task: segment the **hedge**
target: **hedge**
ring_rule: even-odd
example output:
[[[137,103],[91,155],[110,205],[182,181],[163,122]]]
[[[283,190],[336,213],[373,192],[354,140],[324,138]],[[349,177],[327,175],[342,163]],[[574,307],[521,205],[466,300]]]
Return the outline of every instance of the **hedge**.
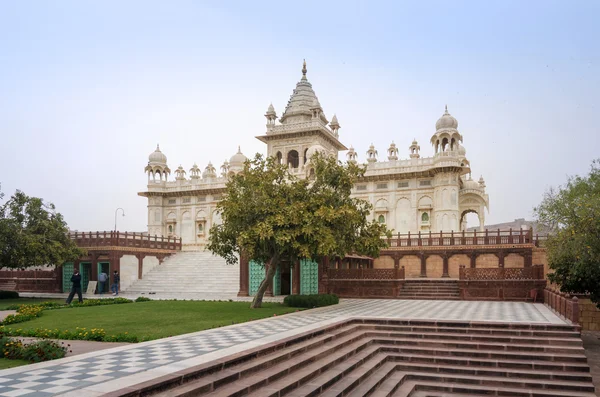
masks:
[[[339,303],[339,297],[334,294],[316,294],[312,295],[290,295],[284,298],[284,304],[290,307],[309,308],[321,307],[326,306],[337,304]]]

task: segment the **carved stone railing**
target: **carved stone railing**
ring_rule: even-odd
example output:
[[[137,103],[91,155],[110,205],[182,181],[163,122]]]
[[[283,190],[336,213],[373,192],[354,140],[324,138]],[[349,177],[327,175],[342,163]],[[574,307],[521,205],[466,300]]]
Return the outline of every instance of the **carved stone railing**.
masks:
[[[506,268],[502,267],[492,268],[467,268],[462,264],[459,270],[459,279],[467,281],[498,280],[544,280],[543,265],[534,265],[530,267],[518,268]]]
[[[532,230],[502,230],[493,231],[487,230],[483,231],[461,232],[413,233],[402,234],[398,233],[390,238],[385,237],[390,248],[399,247],[444,247],[466,245],[502,245],[533,244],[538,247],[540,242],[545,240],[546,236],[533,235]]]
[[[568,294],[549,288],[544,289],[544,300],[545,304],[561,315],[575,324],[579,324],[579,318],[580,314],[579,305],[579,299],[575,296],[571,296]]]
[[[113,247],[124,247],[169,250],[177,251],[181,249],[182,243],[181,238],[158,236],[151,236],[146,234],[112,231],[105,231],[101,232],[98,231],[94,232],[70,232],[69,237],[80,247],[88,248]]]
[[[404,266],[400,268],[382,269],[328,269],[327,275],[329,280],[397,280],[405,278],[405,273]]]

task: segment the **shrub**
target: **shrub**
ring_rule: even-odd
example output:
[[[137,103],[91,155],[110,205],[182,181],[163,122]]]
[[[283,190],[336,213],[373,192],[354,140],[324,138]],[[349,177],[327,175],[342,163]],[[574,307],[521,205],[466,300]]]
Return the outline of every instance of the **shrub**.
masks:
[[[105,342],[121,342],[136,343],[140,342],[137,336],[128,334],[127,332],[124,333],[117,334],[115,335],[105,336],[103,340]]]
[[[140,296],[140,297],[137,298],[136,297],[135,302],[144,302],[151,301],[152,299],[145,297]]]
[[[10,359],[20,359],[22,356],[22,342],[5,336],[0,337],[1,349],[1,353],[3,358]]]
[[[334,294],[315,294],[313,295],[291,295],[287,296],[284,300],[284,304],[290,307],[311,308],[333,305],[339,303],[339,297]]]
[[[6,291],[0,290],[0,299],[15,299],[19,298],[19,296],[18,292],[14,291]]]
[[[40,316],[44,308],[40,306],[36,305],[20,305],[17,309],[17,313],[9,315],[0,323],[2,325],[6,325],[18,323],[30,320]]]
[[[46,340],[40,341],[25,345],[22,347],[21,358],[34,363],[44,361],[61,358],[65,356],[67,351],[66,347],[62,346],[55,342]]]

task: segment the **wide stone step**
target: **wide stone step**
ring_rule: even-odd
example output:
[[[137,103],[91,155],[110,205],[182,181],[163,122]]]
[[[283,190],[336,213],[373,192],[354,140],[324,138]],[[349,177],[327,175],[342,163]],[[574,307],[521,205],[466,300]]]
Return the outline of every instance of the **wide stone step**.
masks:
[[[366,336],[378,336],[395,337],[399,339],[413,338],[421,340],[444,339],[458,341],[485,342],[490,343],[518,345],[520,346],[529,345],[541,345],[566,346],[573,346],[582,348],[583,344],[582,339],[570,338],[547,337],[545,338],[536,337],[503,335],[473,334],[464,333],[460,334],[449,332],[444,329],[438,329],[437,332],[416,332],[404,330],[394,331],[389,331],[375,330],[366,332]]]
[[[401,386],[395,392],[392,396],[399,397],[457,397],[496,396],[519,397],[596,397],[595,393],[571,391],[547,390],[525,390],[518,388],[496,387],[490,387],[479,385],[453,384],[447,384],[429,381],[416,381],[409,379],[409,376],[405,376]],[[370,397],[389,397],[385,394],[380,394],[376,392]],[[398,381],[395,379],[389,379],[390,384]]]
[[[190,376],[190,382],[158,394],[163,397],[170,396],[178,397],[202,395],[219,396],[358,396],[414,396],[421,391],[432,391],[426,396],[486,396],[490,395],[556,397],[560,396],[585,397],[593,395],[594,388],[579,334],[580,328],[566,325],[515,324],[452,321],[356,319],[270,344],[263,351],[258,347],[203,366]]]
[[[507,335],[533,337],[547,337],[570,338],[580,339],[580,332],[572,331],[571,328],[563,330],[525,329],[502,328],[494,329],[484,325],[477,325],[472,323],[469,329],[459,324],[447,323],[449,324],[439,323],[439,325],[414,325],[410,324],[394,325],[364,324],[361,329],[402,332],[403,331],[430,333],[428,332],[447,332],[474,335]]]

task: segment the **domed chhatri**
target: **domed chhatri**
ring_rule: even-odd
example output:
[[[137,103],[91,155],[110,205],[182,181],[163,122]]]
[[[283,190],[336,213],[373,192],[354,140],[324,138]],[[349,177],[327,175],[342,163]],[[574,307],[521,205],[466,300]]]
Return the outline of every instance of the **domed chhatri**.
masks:
[[[449,114],[448,110],[447,105],[446,105],[444,114],[440,117],[436,123],[436,131],[437,131],[445,129],[455,129],[455,131],[458,127],[458,121],[454,117]]]
[[[156,150],[149,155],[149,162],[151,163],[162,164],[166,165],[167,163],[167,158],[165,154],[161,152],[158,143],[157,146]]]
[[[247,159],[247,158],[241,151],[241,149],[239,145],[237,153],[232,156],[229,161],[229,167],[232,168],[239,167],[243,168],[244,164]]]

